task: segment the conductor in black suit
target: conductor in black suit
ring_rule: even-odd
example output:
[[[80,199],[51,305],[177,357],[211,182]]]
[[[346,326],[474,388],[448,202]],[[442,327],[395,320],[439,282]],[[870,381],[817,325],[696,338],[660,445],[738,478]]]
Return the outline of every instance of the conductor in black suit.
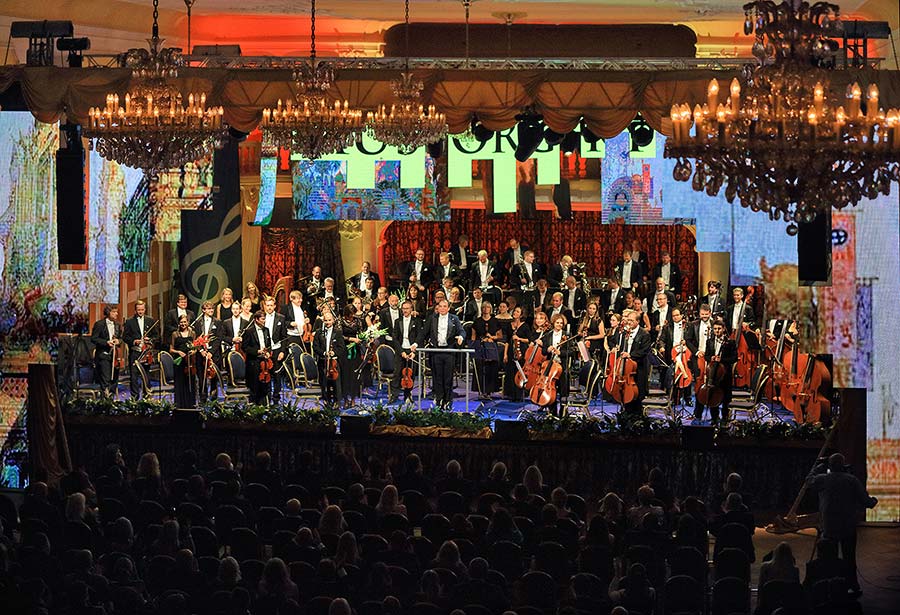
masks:
[[[146,351],[151,353],[150,349],[158,345],[159,330],[155,320],[146,315],[146,303],[142,300],[138,300],[135,305],[135,316],[126,320],[123,329],[123,341],[129,349],[130,375],[130,386],[132,398],[139,399],[143,392],[141,377],[136,365],[142,354],[141,346],[142,340]]]
[[[633,312],[624,317],[625,329],[625,334],[622,341],[622,357],[631,359],[636,362],[637,366],[635,377],[638,388],[638,396],[631,402],[624,405],[624,411],[639,415],[643,415],[643,407],[642,403],[648,392],[649,356],[651,349],[651,337],[638,323],[637,316]]]
[[[164,335],[163,339],[167,340],[171,340],[171,334],[178,329],[178,323],[181,316],[187,316],[189,325],[192,325],[196,316],[195,313],[187,308],[188,300],[184,294],[178,294],[176,302],[176,307],[168,311],[164,319]]]
[[[265,325],[265,311],[257,310],[254,315],[254,324],[247,329],[242,337],[242,348],[246,356],[246,382],[250,392],[250,402],[257,404],[265,404],[269,388],[267,384],[259,381],[260,370],[260,363],[262,359],[271,356],[271,339],[268,330]]]
[[[435,349],[450,349],[460,346],[464,339],[464,330],[457,316],[449,313],[449,304],[446,299],[442,299],[437,304],[435,317],[428,319],[419,339],[419,344],[411,347],[414,352],[416,347],[427,342]],[[454,353],[446,352],[434,352],[431,357],[432,365],[433,392],[436,406],[449,409],[452,403],[453,393],[453,381]]]
[[[342,398],[340,377],[333,379],[328,378],[328,363],[330,358],[336,358],[340,369],[345,367],[341,359],[346,356],[346,349],[342,332],[335,325],[335,317],[332,312],[326,310],[322,316],[322,326],[317,327],[314,335],[312,345],[313,355],[316,359],[320,385],[322,390],[322,400],[327,404],[336,405]]]
[[[122,333],[121,326],[118,322],[118,308],[113,305],[106,305],[103,311],[104,318],[94,323],[91,333],[91,339],[95,352],[94,358],[95,380],[104,394],[114,395],[118,376],[118,371],[113,362],[114,351],[121,352],[123,348],[118,348],[122,342]]]

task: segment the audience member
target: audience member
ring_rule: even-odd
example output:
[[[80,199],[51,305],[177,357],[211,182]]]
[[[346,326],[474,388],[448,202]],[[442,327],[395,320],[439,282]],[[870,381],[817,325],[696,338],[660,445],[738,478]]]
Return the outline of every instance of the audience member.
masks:
[[[378,503],[375,508],[376,516],[383,517],[389,514],[400,514],[405,516],[408,512],[405,506],[399,502],[398,488],[393,485],[387,485],[383,489]]]
[[[657,517],[661,527],[664,523],[665,519],[662,507],[654,504],[655,496],[654,490],[650,487],[645,485],[638,489],[637,498],[637,505],[630,508],[627,513],[627,523],[629,529],[636,529],[640,528],[644,517],[647,513],[651,513]]]

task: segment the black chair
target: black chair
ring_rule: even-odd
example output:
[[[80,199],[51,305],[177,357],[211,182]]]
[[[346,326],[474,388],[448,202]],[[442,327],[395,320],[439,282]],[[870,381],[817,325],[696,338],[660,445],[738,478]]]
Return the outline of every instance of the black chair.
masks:
[[[412,605],[407,612],[411,615],[444,615],[445,611],[440,607],[432,603],[423,602],[419,602]]]
[[[539,544],[535,552],[534,562],[537,569],[547,573],[553,578],[555,582],[562,584],[568,580],[570,575],[569,558],[566,549],[561,544],[553,542],[544,542]]]
[[[244,495],[251,504],[255,510],[259,510],[262,506],[271,506],[273,503],[270,489],[265,485],[257,483],[250,483],[244,487]]]
[[[62,550],[86,549],[91,551],[93,544],[93,535],[91,529],[84,522],[78,521],[68,521],[63,525],[62,538]]]
[[[247,559],[249,560],[240,561],[240,566],[243,582],[246,587],[255,589],[263,575],[265,564],[263,561],[256,559]]]
[[[424,566],[433,560],[436,556],[437,548],[431,540],[424,536],[414,536],[409,538],[409,542],[413,549],[413,551],[421,565]]]
[[[361,550],[362,556],[365,560],[371,564],[380,560],[389,547],[387,540],[383,537],[377,534],[365,534],[359,538],[358,543]]]
[[[113,522],[120,517],[127,516],[128,512],[126,507],[123,502],[115,498],[108,497],[101,499],[99,509],[101,522],[105,524]],[[4,518],[4,528],[5,530],[9,521]],[[14,523],[11,528],[15,527]]]
[[[316,509],[311,508],[307,509],[301,509],[300,516],[306,526],[312,528],[317,528],[321,517],[321,512]]]
[[[452,570],[445,568],[435,568],[434,570],[438,575],[440,582],[443,587],[454,587],[458,582],[458,575]]]
[[[468,512],[464,497],[460,493],[453,491],[448,491],[439,495],[437,505],[438,512],[450,518],[455,514]]]
[[[357,536],[359,536],[369,531],[368,523],[364,515],[357,511],[347,510],[342,513],[344,520],[347,525],[348,530]]]
[[[728,577],[737,577],[749,583],[750,579],[750,561],[746,554],[742,549],[734,548],[727,548],[719,552],[716,557],[714,563],[714,579],[717,580]]]
[[[328,611],[333,600],[333,598],[329,596],[318,595],[305,602],[304,609],[306,615],[328,615]]]
[[[666,613],[689,613],[698,614],[703,610],[704,602],[704,593],[702,585],[695,579],[686,575],[674,575],[665,582],[664,603]]]
[[[220,546],[215,533],[210,528],[203,526],[193,526],[191,529],[191,536],[194,542],[196,554],[194,555],[201,556],[219,557]]]
[[[339,536],[335,534],[324,534],[319,537],[325,547],[325,550],[329,557],[332,557],[336,554],[339,541]]]
[[[187,521],[191,527],[195,527],[200,526],[209,527],[213,524],[204,510],[197,504],[190,502],[181,502],[176,509],[176,517],[182,522]]]
[[[236,527],[231,530],[229,545],[230,545],[230,554],[239,561],[257,559],[262,555],[262,545],[258,535],[253,530],[246,527]]]
[[[652,548],[645,545],[636,545],[628,548],[626,554],[626,560],[629,566],[634,563],[640,563],[644,565],[647,571],[648,578],[652,587],[662,587],[665,577],[665,561],[661,554],[656,553]]]
[[[286,530],[279,530],[274,533],[272,540],[272,550],[273,556],[285,559],[284,555],[292,542],[296,534],[295,532]]]
[[[257,527],[260,538],[267,544],[271,544],[272,539],[276,530],[276,522],[280,520],[284,519],[284,514],[280,509],[269,506],[263,506],[257,512]]]
[[[432,513],[431,505],[421,492],[413,490],[405,490],[400,495],[404,505],[406,506],[408,518],[412,526],[417,526],[426,515]]]
[[[336,504],[340,505],[346,497],[346,493],[343,488],[336,486],[327,486],[322,489],[323,495],[325,495],[329,504]]]
[[[139,503],[136,515],[136,520],[134,527],[135,533],[139,532],[147,526],[151,524],[161,524],[167,515],[167,511],[160,503],[153,500],[143,500]]]
[[[147,566],[147,571],[144,579],[151,594],[158,594],[170,588],[172,580],[172,574],[175,568],[175,562],[174,558],[163,555],[157,555],[151,558]]]
[[[435,544],[442,544],[450,535],[452,526],[448,518],[441,514],[432,513],[427,515],[422,519],[421,524],[422,534],[428,538]]]
[[[759,591],[757,607],[755,611],[755,615],[769,615],[779,608],[783,607],[788,610],[805,609],[805,595],[801,583],[778,580],[774,580],[766,583]]]
[[[498,541],[492,545],[489,550],[487,558],[492,568],[501,572],[509,580],[517,579],[521,576],[523,568],[522,559],[523,555],[521,547],[510,541]]]
[[[220,562],[218,558],[210,556],[199,556],[197,559],[198,568],[209,586],[213,585],[218,575],[218,571]]]
[[[610,548],[601,546],[588,546],[583,548],[580,552],[578,560],[579,571],[583,573],[589,573],[595,575],[606,582],[607,587],[615,575],[613,554]]]
[[[368,600],[363,602],[357,607],[357,615],[382,615],[383,609],[383,605],[382,601]]]
[[[712,589],[711,615],[749,614],[751,609],[751,595],[749,583],[744,579],[736,577],[724,577],[715,582]]]
[[[495,504],[496,505],[504,503],[505,499],[503,496],[495,493],[484,493],[479,496],[476,507],[476,512],[489,518],[492,516]]]
[[[220,543],[224,545],[230,544],[231,534],[233,529],[239,527],[248,527],[248,521],[243,511],[235,505],[222,505],[217,508],[214,514],[214,519],[215,531]]]
[[[536,527],[533,520],[524,516],[514,516],[514,522],[517,528],[523,536],[525,549],[529,552],[532,552],[537,545],[536,542]]]
[[[475,532],[480,539],[485,537],[490,524],[490,520],[487,516],[479,514],[468,514],[467,519],[472,525]]]
[[[381,490],[376,488],[368,487],[364,491],[365,496],[367,504],[372,507],[376,507],[380,500],[381,494]]]
[[[409,571],[402,567],[396,566],[387,566],[391,576],[392,584],[392,593],[405,604],[415,591],[416,587],[416,581],[412,576]]]
[[[580,495],[569,493],[567,496],[566,506],[582,521],[586,520],[587,506],[585,500]]]
[[[557,596],[557,584],[551,576],[545,572],[539,571],[532,571],[525,574],[522,578],[521,583],[522,597],[524,602],[531,606],[535,606],[544,609],[552,609],[556,606]]]
[[[409,534],[410,522],[404,515],[397,513],[390,513],[380,518],[379,523],[379,532],[386,536],[388,536],[395,531],[399,530]]]
[[[742,550],[747,554],[748,558],[751,563],[755,562],[755,550],[753,544],[751,533],[745,525],[738,523],[725,523],[715,534],[714,560],[722,549],[729,548],[737,548]]]
[[[290,562],[289,567],[291,580],[299,586],[308,588],[315,582],[316,574],[316,569],[312,564],[303,561]]]
[[[686,575],[692,577],[705,588],[707,584],[708,574],[708,563],[706,559],[700,551],[693,547],[676,547],[669,557],[670,574],[673,576],[678,575]]]
[[[470,604],[463,606],[462,610],[465,612],[465,615],[493,615],[493,613],[490,609],[485,606],[478,604]]]
[[[300,501],[303,506],[308,506],[313,504],[312,499],[308,490],[304,486],[296,484],[289,484],[282,490],[284,502],[292,499],[296,499]]]

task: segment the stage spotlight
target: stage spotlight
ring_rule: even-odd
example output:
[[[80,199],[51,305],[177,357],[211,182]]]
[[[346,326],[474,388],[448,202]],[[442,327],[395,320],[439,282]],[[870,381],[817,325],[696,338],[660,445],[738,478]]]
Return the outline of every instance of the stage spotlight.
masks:
[[[580,124],[579,130],[581,134],[581,138],[587,143],[591,145],[597,143],[601,138],[595,134],[587,127],[586,123],[582,120]]]
[[[548,146],[554,146],[562,143],[566,135],[556,132],[549,128],[544,130],[544,140]]]
[[[518,122],[517,129],[517,146],[515,152],[515,157],[518,161],[523,162],[527,161],[534,153],[540,145],[544,137],[544,128],[541,115],[533,112],[523,112],[515,117]]]
[[[573,130],[565,135],[562,141],[561,148],[564,154],[568,156],[572,154],[579,149],[581,137],[579,133]]]
[[[472,134],[480,143],[484,143],[493,138],[495,132],[486,128],[475,115],[472,120],[470,130]]]
[[[436,159],[440,158],[443,154],[443,140],[428,144],[427,144],[426,148],[428,154],[431,158]]]
[[[629,124],[628,129],[632,143],[632,147],[631,151],[636,152],[641,148],[649,145],[653,139],[653,130],[639,113],[636,118]]]

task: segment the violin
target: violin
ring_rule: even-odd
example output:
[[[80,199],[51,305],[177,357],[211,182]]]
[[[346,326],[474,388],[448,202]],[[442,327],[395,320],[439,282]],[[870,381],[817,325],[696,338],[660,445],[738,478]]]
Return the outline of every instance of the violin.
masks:
[[[826,365],[811,353],[802,353],[796,348],[788,352],[786,359],[790,366],[781,388],[781,401],[783,406],[792,412],[797,423],[810,422],[819,422],[830,417],[831,404],[828,396],[832,385],[831,374]]]
[[[268,350],[262,350],[260,353],[259,374],[258,379],[260,383],[266,384],[271,382],[272,377],[271,373],[274,367],[274,363]]]
[[[698,385],[696,395],[697,401],[707,407],[716,407],[722,404],[724,400],[724,392],[722,384],[726,375],[726,371],[718,356],[710,358],[708,361],[703,357],[698,356],[698,369],[703,378],[698,378]]]
[[[338,361],[336,357],[332,355],[327,360],[326,376],[328,380],[338,380],[339,376],[339,372]]]
[[[745,309],[748,303],[754,295],[754,289],[752,286],[747,288],[747,292],[741,306],[737,325],[732,332],[732,338],[735,342],[737,351],[737,360],[734,366],[734,385],[738,387],[746,387],[750,385],[750,381],[757,363],[756,353],[750,350],[744,331],[744,317]]]
[[[765,395],[767,399],[772,400],[778,395],[786,374],[785,363],[786,353],[785,351],[791,347],[792,341],[785,339],[791,324],[791,321],[786,320],[782,326],[781,332],[778,338],[772,336],[767,338],[764,350],[766,360],[770,366],[770,375],[765,384]]]

